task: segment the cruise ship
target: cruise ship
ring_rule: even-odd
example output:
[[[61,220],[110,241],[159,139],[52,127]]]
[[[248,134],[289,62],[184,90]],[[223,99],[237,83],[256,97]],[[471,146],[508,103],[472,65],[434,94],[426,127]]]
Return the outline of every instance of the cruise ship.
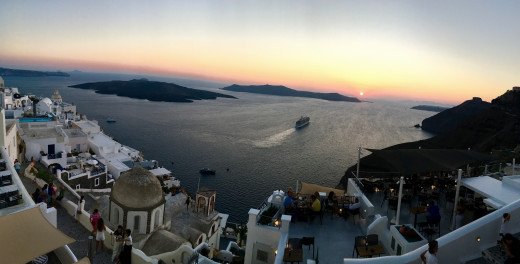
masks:
[[[296,120],[295,128],[298,129],[304,127],[309,124],[310,120],[311,119],[307,116],[302,116],[297,122]]]

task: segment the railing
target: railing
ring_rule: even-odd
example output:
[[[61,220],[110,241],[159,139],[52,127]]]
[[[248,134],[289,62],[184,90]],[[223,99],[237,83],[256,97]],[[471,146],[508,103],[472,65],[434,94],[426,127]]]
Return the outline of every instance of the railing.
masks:
[[[279,229],[281,225],[280,216],[281,218],[282,212],[281,208],[277,208],[276,206],[271,205],[270,204],[268,208],[268,203],[265,203],[262,207],[261,205],[260,213],[257,215],[256,222],[258,225],[271,226]],[[273,216],[269,215],[265,215],[263,214],[267,212],[270,211],[269,213],[274,212]],[[273,211],[276,210],[276,212]]]

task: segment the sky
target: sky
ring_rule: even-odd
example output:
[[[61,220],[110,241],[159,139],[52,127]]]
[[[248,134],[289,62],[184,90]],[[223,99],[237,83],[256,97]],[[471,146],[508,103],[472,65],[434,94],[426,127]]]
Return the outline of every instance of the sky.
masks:
[[[261,84],[284,85],[294,89],[324,92],[335,92],[364,99],[402,99],[425,100],[456,104],[476,96],[489,101],[515,86],[520,86],[520,1],[454,0],[419,1],[415,0],[299,1],[270,0],[252,1],[241,0],[187,1],[49,1],[0,1],[0,67],[46,70],[76,70],[99,72],[117,72],[197,78],[242,84]]]

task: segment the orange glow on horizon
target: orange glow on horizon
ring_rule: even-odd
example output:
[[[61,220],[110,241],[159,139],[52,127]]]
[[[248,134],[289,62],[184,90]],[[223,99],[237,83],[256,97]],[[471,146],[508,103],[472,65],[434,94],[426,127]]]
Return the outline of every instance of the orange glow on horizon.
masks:
[[[322,72],[313,72],[307,68],[297,67],[284,71],[282,66],[278,67],[270,67],[265,62],[250,68],[240,68],[240,64],[229,64],[224,67],[216,67],[210,63],[202,63],[185,67],[170,67],[163,65],[152,67],[145,64],[122,64],[98,61],[81,60],[62,58],[32,57],[11,57],[2,59],[13,64],[18,63],[22,69],[28,65],[32,65],[33,69],[44,68],[44,70],[60,70],[65,71],[76,70],[96,72],[107,72],[191,78],[210,80],[218,82],[257,85],[265,84],[278,85],[283,85],[293,89],[320,92],[336,92],[348,96],[362,96],[368,99],[382,99],[395,100],[402,99],[424,101],[434,101],[442,103],[458,104],[475,96],[482,97],[482,99],[488,101],[500,95],[487,94],[489,95],[468,94],[466,90],[451,90],[447,96],[438,92],[437,86],[442,84],[433,82],[425,84],[411,79],[408,83],[395,83],[387,86],[381,81],[369,78],[361,82],[350,82],[330,76],[330,72],[327,76],[321,76]],[[483,86],[475,79],[473,83],[463,85]],[[414,87],[424,87],[420,91]],[[353,91],[363,89],[357,94]],[[301,79],[302,75],[306,78]]]

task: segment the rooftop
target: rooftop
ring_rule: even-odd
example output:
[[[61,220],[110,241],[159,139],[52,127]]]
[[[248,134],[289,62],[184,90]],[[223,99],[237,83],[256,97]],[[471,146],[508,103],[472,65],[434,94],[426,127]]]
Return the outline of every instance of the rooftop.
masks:
[[[78,129],[63,129],[63,131],[67,136],[67,137],[71,138],[82,137],[86,137],[87,135],[85,133]]]

